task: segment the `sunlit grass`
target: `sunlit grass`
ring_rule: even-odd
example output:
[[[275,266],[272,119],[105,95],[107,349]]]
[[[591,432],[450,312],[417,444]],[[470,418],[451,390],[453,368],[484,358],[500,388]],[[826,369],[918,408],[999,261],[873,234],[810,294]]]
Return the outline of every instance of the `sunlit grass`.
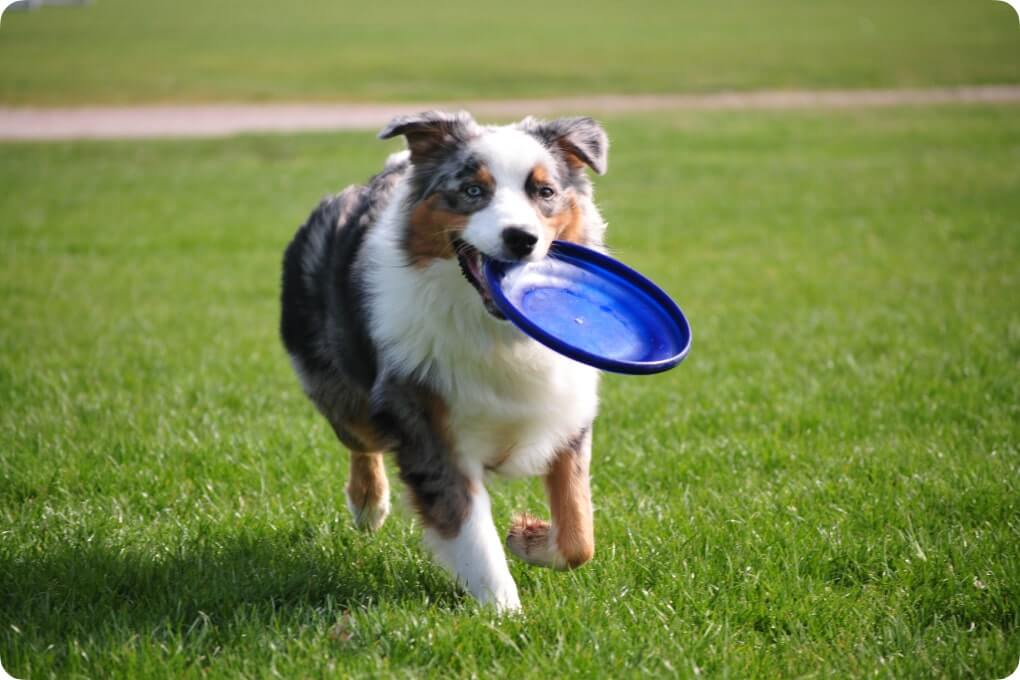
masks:
[[[1020,120],[1014,107],[815,114],[705,114],[606,121],[613,143],[609,174],[597,183],[615,254],[662,283],[688,312],[696,336],[690,358],[673,372],[650,378],[607,377],[594,441],[597,558],[576,573],[553,573],[513,563],[527,615],[502,622],[475,608],[425,556],[409,514],[398,514],[373,538],[353,531],[343,506],[346,455],[300,391],[276,337],[279,261],[284,245],[320,196],[367,177],[391,148],[366,133],[185,142],[6,145],[0,155],[0,258],[0,659],[18,678],[379,675],[617,677],[640,673],[739,678],[770,676],[1005,677],[1020,657],[1020,308]],[[514,510],[543,511],[539,483],[495,484],[495,515],[503,525]]]

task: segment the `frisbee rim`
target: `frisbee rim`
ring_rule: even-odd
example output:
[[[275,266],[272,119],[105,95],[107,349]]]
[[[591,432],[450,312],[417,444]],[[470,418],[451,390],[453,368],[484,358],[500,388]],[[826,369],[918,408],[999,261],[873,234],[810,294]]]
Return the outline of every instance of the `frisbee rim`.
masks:
[[[597,274],[600,269],[616,275],[642,292],[675,324],[681,337],[686,336],[686,341],[678,352],[668,357],[654,360],[632,360],[612,358],[590,352],[553,335],[527,317],[508,299],[503,290],[502,282],[509,270],[526,264],[502,261],[486,258],[483,269],[487,284],[494,303],[507,318],[525,334],[560,354],[602,370],[618,373],[644,375],[667,371],[682,362],[689,352],[693,338],[689,322],[679,306],[663,289],[639,272],[602,252],[569,241],[553,241],[547,256],[564,261],[578,260],[595,266],[586,270]]]

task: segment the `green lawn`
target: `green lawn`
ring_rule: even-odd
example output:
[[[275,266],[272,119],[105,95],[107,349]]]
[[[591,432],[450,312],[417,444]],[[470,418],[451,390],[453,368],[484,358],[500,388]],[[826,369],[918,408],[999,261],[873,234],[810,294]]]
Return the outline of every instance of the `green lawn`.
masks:
[[[695,344],[685,364],[657,378],[606,377],[595,443],[596,559],[575,573],[554,573],[513,563],[527,616],[503,621],[473,607],[427,559],[409,514],[396,514],[376,537],[355,533],[343,507],[346,456],[301,392],[276,337],[279,261],[284,244],[320,196],[368,175],[391,148],[368,133],[177,142],[3,145],[0,158],[0,581],[0,659],[15,677],[318,677],[344,674],[409,676],[620,677],[645,673],[712,677],[1005,677],[1020,657],[1020,120],[1016,106],[811,113],[709,113],[607,120],[613,143],[609,174],[597,183],[615,252],[671,290],[692,320]],[[495,516],[504,525],[514,510],[543,511],[540,484],[533,481],[495,485]]]
[[[164,2],[155,0],[98,0],[86,7],[51,7],[30,13],[7,12],[0,30],[0,103],[24,105],[165,101],[326,99],[333,100],[439,100],[482,97],[548,96],[610,92],[667,92],[762,88],[888,87],[1020,82],[1020,25],[1009,5],[989,0],[723,0],[625,2],[596,0],[578,4],[524,0],[508,5],[488,5],[466,0],[424,3],[246,0]]]

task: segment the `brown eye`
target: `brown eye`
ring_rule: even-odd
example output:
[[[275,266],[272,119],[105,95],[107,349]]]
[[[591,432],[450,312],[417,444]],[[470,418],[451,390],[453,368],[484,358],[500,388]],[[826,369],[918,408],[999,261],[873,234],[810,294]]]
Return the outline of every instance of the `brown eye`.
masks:
[[[552,187],[548,186],[543,186],[539,188],[538,193],[539,196],[544,199],[549,199],[555,196],[556,192]]]

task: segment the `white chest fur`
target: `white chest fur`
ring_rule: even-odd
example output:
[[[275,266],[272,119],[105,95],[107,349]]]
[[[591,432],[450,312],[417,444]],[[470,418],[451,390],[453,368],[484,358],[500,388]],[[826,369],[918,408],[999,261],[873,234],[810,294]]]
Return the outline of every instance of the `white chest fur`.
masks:
[[[436,260],[423,270],[407,265],[398,243],[392,213],[387,212],[365,242],[362,273],[370,299],[369,329],[381,353],[381,370],[423,382],[443,397],[449,408],[449,421],[461,466],[474,477],[487,467],[508,476],[541,475],[557,450],[591,423],[597,411],[598,371],[555,353],[527,337],[509,323],[497,320],[485,311],[476,291],[464,280],[455,260]]]
[[[544,473],[553,454],[592,422],[596,414],[598,374],[595,370],[559,356],[530,340],[521,340],[507,352],[497,352],[491,361],[468,370],[459,366],[452,368],[461,387],[450,396],[451,422],[461,456],[508,476],[532,476]]]

